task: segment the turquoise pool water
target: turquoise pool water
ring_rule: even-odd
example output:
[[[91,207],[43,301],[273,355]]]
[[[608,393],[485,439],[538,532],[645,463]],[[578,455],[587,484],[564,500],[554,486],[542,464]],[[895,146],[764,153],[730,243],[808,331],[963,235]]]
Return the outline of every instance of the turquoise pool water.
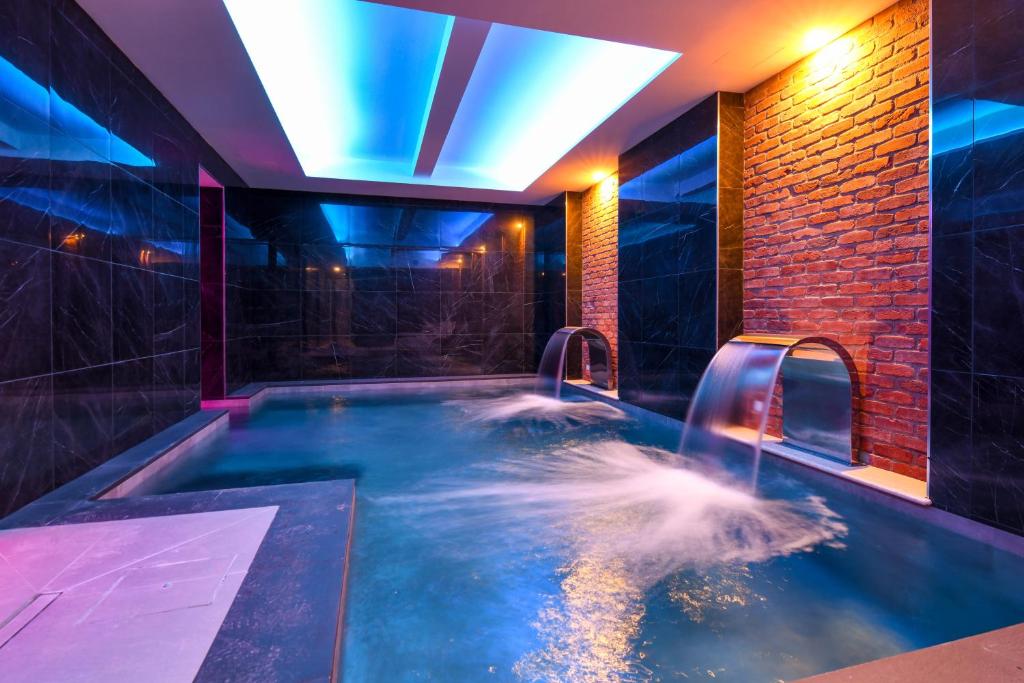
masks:
[[[673,455],[681,435],[672,426],[622,415],[603,405],[570,396],[565,406],[503,390],[448,389],[274,398],[163,475],[144,493],[163,493],[339,478],[356,478],[357,503],[343,653],[344,681],[764,681],[789,680],[1024,621],[1024,596],[1018,588],[1024,560],[820,482],[800,468],[768,457],[761,465],[756,498],[749,493],[750,462],[713,463]]]

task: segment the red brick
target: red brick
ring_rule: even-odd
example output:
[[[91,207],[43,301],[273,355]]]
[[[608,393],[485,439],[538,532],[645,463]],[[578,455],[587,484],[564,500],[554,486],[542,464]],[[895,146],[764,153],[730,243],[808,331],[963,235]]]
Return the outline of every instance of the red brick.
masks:
[[[928,1],[902,0],[853,30],[852,64],[823,73],[805,59],[746,93],[744,205],[744,331],[795,334],[819,333],[833,336],[852,350],[861,376],[863,395],[856,421],[865,433],[861,446],[866,460],[886,469],[921,478],[925,477],[927,420],[928,191]],[[780,429],[780,405],[773,405],[769,428]]]

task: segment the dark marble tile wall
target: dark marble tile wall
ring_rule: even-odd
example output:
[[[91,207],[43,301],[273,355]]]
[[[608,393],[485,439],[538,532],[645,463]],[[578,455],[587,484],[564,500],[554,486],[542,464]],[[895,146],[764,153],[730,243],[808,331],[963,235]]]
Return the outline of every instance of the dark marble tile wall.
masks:
[[[4,0],[0,5],[0,436],[0,517],[198,409],[198,272],[197,167],[201,163],[226,182],[241,182],[75,3],[63,0]]]
[[[565,197],[565,205],[566,281],[566,304],[564,326],[582,326],[583,282],[582,240],[583,228],[583,192],[566,192]],[[575,337],[570,340],[566,356],[566,376],[571,379],[583,378],[583,364],[582,339]]]
[[[571,269],[567,261],[567,193],[563,193],[535,212],[534,259],[532,297],[528,302],[527,316],[533,319],[533,347],[528,351],[532,356],[532,368],[537,366],[547,343],[553,333],[567,324],[567,277],[571,275]]]
[[[535,282],[534,207],[380,199],[262,190],[227,189],[228,368],[231,390],[251,381],[440,376],[531,372],[534,367]]]
[[[741,185],[742,96],[722,93],[713,95],[619,157],[619,395],[625,400],[674,417],[684,416],[699,378],[720,344],[741,330],[742,207]]]
[[[932,88],[933,147],[932,158],[932,271],[931,388],[929,492],[935,506],[1018,533],[1024,533],[1024,351],[1020,350],[1024,332],[1024,40],[1024,4],[1011,0],[932,0],[932,36],[933,65]]]

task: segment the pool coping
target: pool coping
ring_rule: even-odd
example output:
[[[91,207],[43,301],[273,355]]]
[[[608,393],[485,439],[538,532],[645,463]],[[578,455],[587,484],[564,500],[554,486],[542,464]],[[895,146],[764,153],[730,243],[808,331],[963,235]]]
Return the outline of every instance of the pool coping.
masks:
[[[769,441],[763,445],[762,451],[780,462],[789,463],[823,486],[838,488],[864,499],[893,509],[898,512],[1012,554],[1024,557],[1024,537],[937,508],[916,498],[873,482],[852,476],[848,473],[862,471],[865,466],[850,468],[840,471],[809,459],[790,457],[778,449]],[[562,389],[578,395],[583,395],[619,408],[631,416],[638,417],[676,429],[682,429],[684,421],[631,404],[589,384],[565,382]]]
[[[255,410],[271,395],[282,395],[316,393],[329,393],[354,390],[369,391],[381,391],[394,390],[396,386],[409,390],[424,389],[447,383],[457,383],[467,386],[509,386],[532,385],[536,380],[536,374],[514,373],[506,374],[412,378],[383,378],[336,380],[310,380],[264,381],[246,384],[232,392],[225,399],[205,400],[201,403],[204,409]]]

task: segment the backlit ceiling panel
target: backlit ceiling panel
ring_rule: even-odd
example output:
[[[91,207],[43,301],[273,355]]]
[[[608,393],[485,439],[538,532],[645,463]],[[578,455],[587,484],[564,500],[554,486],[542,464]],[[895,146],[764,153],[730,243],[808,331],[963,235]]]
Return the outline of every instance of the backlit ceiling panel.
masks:
[[[455,17],[355,0],[223,0],[305,175],[315,177],[522,191],[680,56],[675,52],[499,24],[491,25],[432,172],[427,176],[414,174],[452,34]]]

